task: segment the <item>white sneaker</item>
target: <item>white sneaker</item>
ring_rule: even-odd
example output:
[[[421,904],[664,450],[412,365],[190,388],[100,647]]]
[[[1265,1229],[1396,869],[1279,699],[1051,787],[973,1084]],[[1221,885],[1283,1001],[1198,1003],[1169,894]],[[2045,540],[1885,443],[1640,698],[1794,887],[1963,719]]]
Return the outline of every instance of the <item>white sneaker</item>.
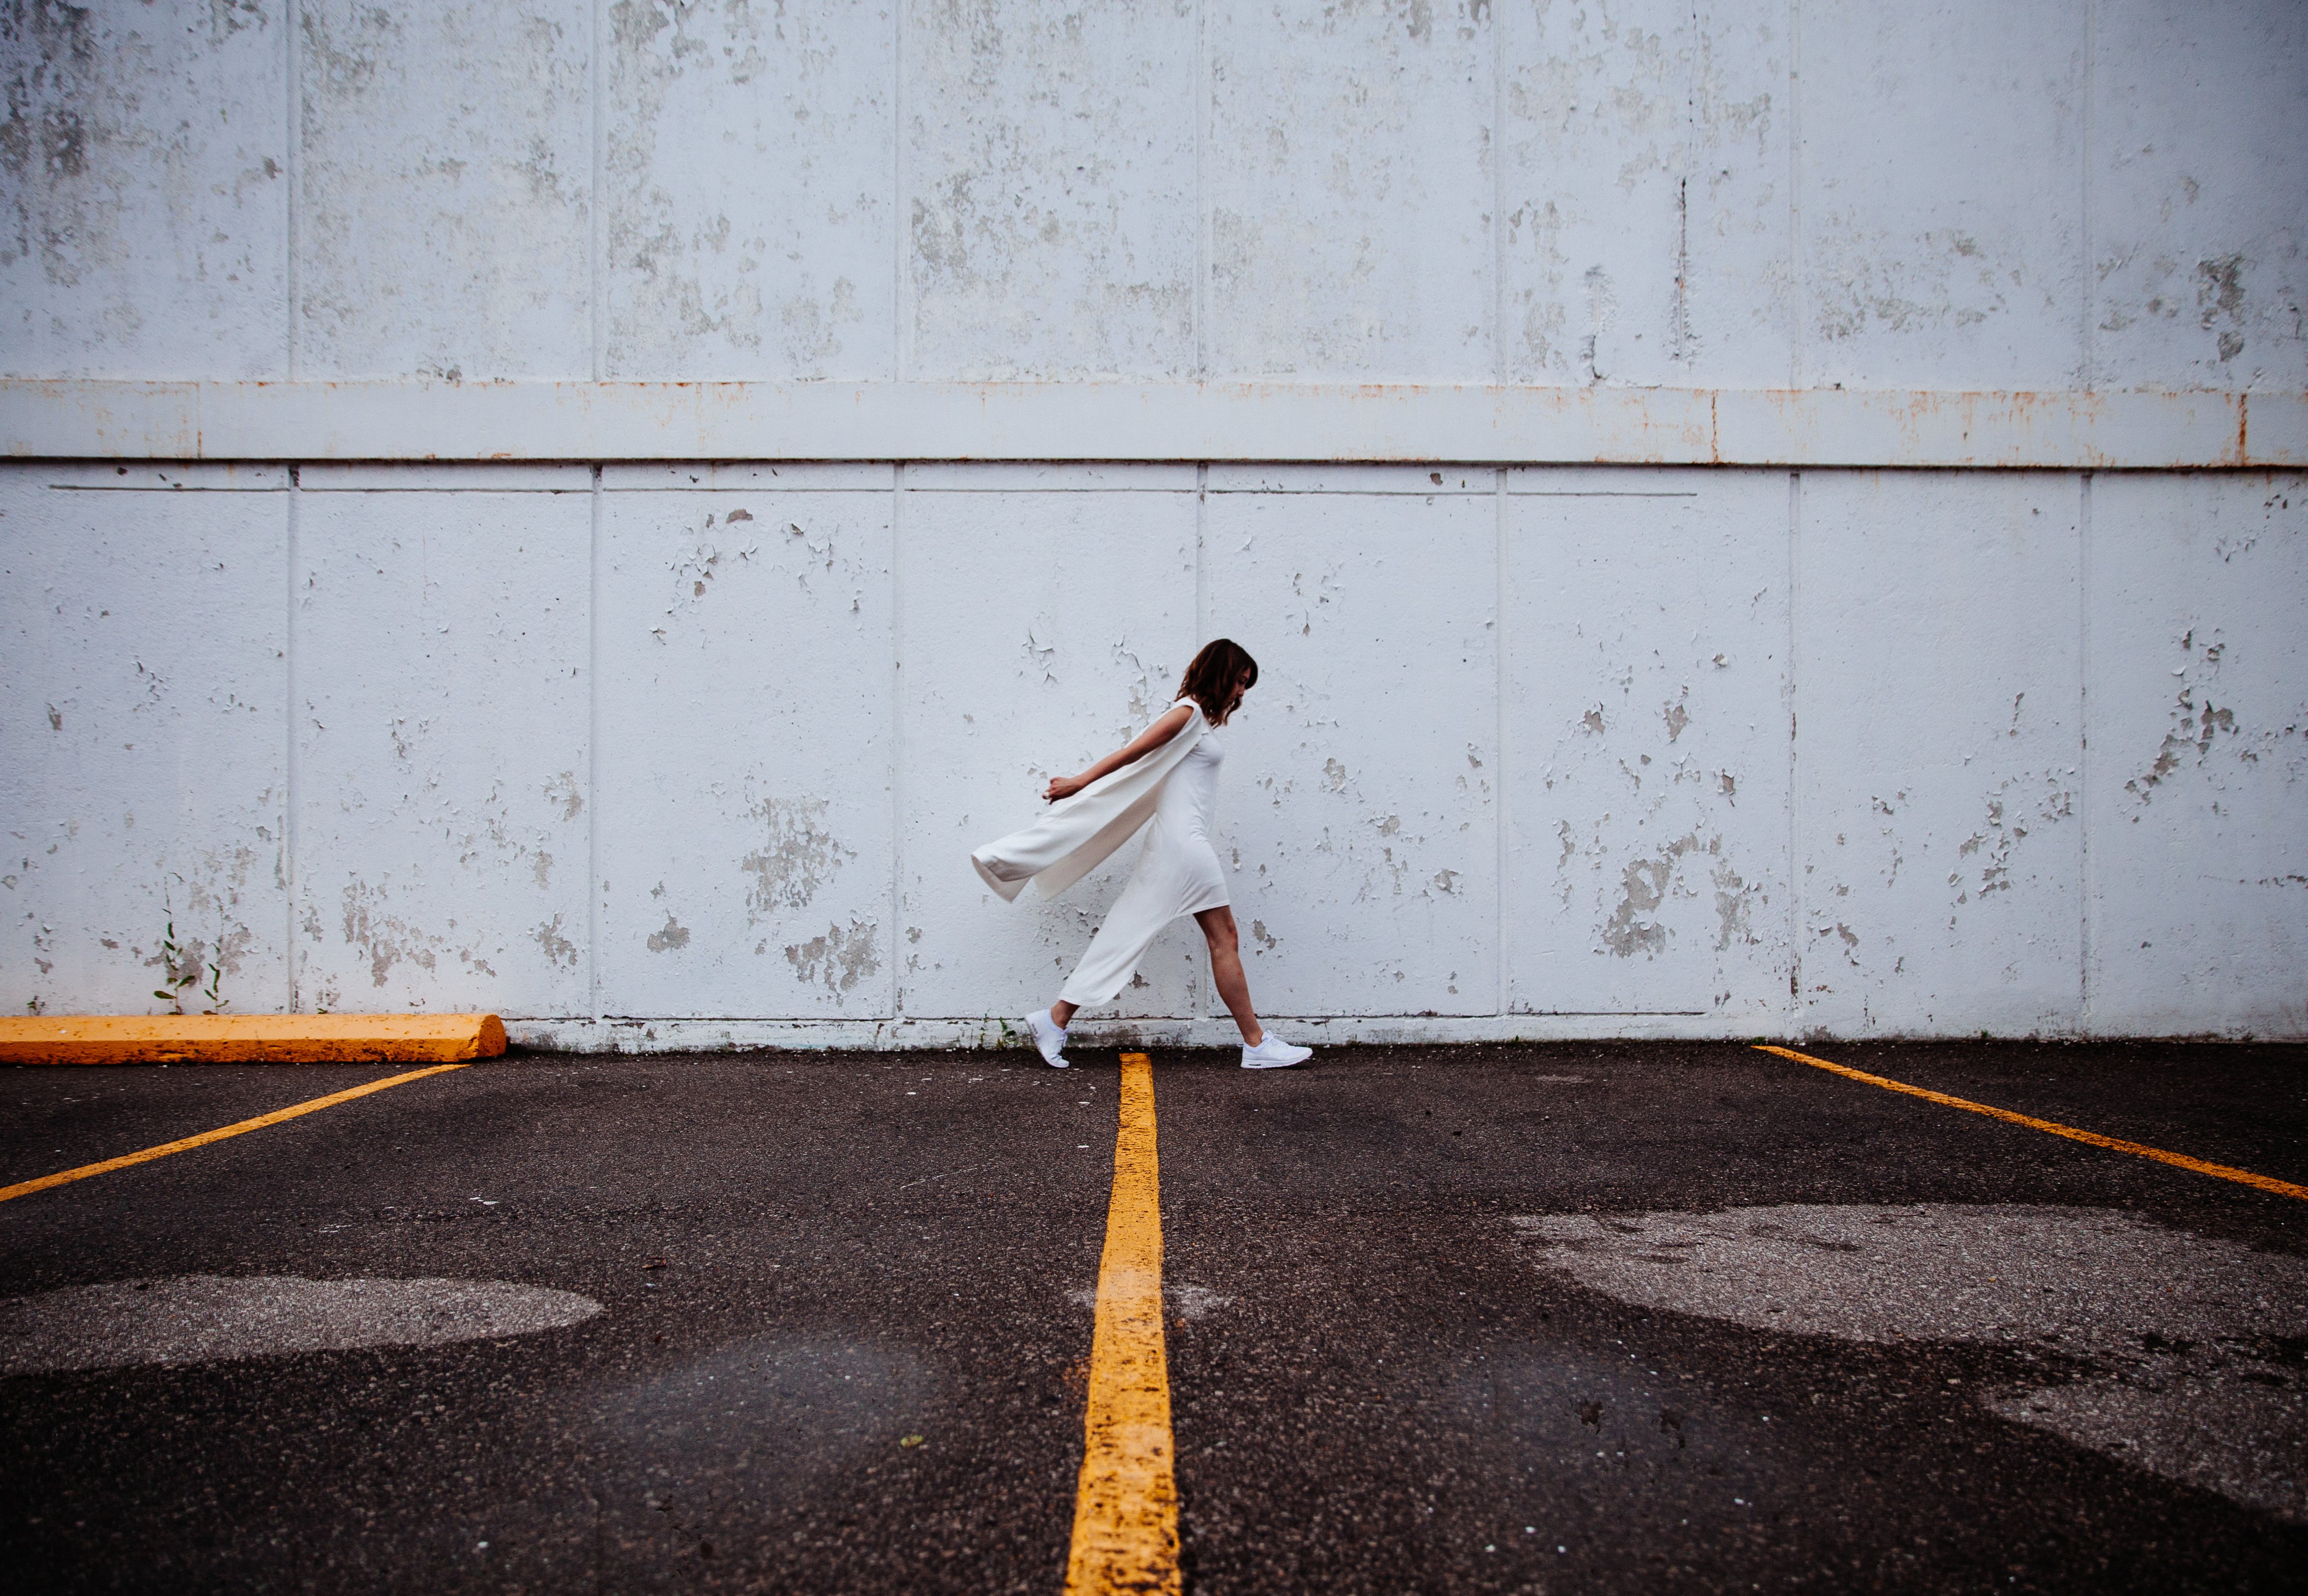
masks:
[[[1303,1063],[1313,1056],[1311,1048],[1285,1042],[1270,1031],[1256,1048],[1244,1046],[1242,1052],[1241,1066],[1246,1069],[1266,1069],[1288,1067]]]
[[[1054,1023],[1046,1010],[1033,1013],[1024,1018],[1023,1024],[1031,1034],[1044,1061],[1054,1068],[1068,1068],[1068,1062],[1063,1056],[1067,1032]]]

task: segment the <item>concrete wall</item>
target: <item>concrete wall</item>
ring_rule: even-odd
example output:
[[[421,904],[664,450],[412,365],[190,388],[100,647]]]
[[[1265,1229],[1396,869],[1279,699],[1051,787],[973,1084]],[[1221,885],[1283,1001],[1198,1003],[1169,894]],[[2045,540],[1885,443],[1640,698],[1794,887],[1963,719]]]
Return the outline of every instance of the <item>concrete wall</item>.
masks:
[[[1162,704],[1199,638],[1235,635],[1266,672],[1228,746],[1223,843],[1262,1006],[1339,1036],[2308,1033],[2308,20],[2288,4],[845,4],[552,0],[400,8],[330,0],[9,0],[0,24],[0,1003],[146,1011],[169,965],[218,964],[233,1008],[496,1008],[526,1037],[583,1046],[968,1040],[1052,992],[1122,878],[1110,867],[1054,906],[993,902],[962,856]],[[1150,1034],[1222,1035],[1190,928],[1162,942],[1119,1010]]]
[[[166,921],[197,957],[219,947],[237,1007],[487,1007],[539,1021],[645,1016],[660,1040],[785,1036],[948,1038],[1049,994],[1121,883],[1111,867],[1055,904],[999,905],[966,867],[967,849],[1029,816],[1039,781],[1115,744],[1168,698],[1198,637],[1231,634],[1262,658],[1263,681],[1228,741],[1222,846],[1262,1002],[1359,1034],[2300,1031],[2308,807],[2308,484],[2296,475],[957,465],[778,467],[9,467],[0,479],[10,926],[0,952],[13,1005],[147,1009]],[[1151,1020],[1209,1010],[1190,927],[1161,943],[1121,1013]]]

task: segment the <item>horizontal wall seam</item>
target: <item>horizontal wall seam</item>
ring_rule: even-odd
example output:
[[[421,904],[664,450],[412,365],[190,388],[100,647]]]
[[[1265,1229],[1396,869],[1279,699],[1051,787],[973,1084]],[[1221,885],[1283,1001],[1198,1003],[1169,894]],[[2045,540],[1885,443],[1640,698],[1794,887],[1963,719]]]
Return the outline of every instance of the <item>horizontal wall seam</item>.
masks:
[[[1433,499],[1443,498],[1489,499],[1496,489],[1299,487],[1276,486],[1208,489],[1209,496],[1276,497],[1304,496]],[[891,489],[778,482],[738,485],[701,482],[692,485],[658,485],[601,489],[605,493],[628,496],[762,493],[769,492],[886,496]],[[306,494],[342,496],[460,493],[518,494],[565,497],[588,491],[581,487],[520,487],[485,483],[453,487],[437,481],[400,487],[304,487]],[[947,487],[903,489],[910,495],[1093,495],[1124,493],[1194,497],[1193,488],[1115,485],[1095,487],[1071,487],[1037,484],[1021,484],[1007,487],[976,488]],[[213,486],[203,484],[99,484],[49,482],[43,486],[56,492],[174,494],[194,493],[283,494],[287,485]],[[1509,496],[1520,498],[1690,500],[1701,496],[1695,491],[1632,491],[1519,488],[1509,486]],[[487,465],[435,462],[442,470],[487,470]]]
[[[15,459],[363,462],[1408,462],[2096,470],[2254,469],[2308,466],[2308,393],[1636,389],[1376,384],[943,383],[157,382],[14,379],[0,383],[0,451]]]

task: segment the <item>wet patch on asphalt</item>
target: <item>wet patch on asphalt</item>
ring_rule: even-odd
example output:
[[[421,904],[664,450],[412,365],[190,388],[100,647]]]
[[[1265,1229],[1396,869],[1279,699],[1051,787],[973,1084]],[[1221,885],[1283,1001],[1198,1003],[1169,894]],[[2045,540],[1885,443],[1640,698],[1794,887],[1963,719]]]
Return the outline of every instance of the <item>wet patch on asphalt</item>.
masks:
[[[1876,1343],[1942,1342],[2027,1348],[2058,1359],[2070,1378],[1990,1388],[1978,1398],[1992,1413],[2300,1524],[2308,1514],[2308,1262],[2165,1227],[2119,1211],[2069,1207],[1927,1203],[1892,1206],[1783,1204],[1719,1212],[1528,1216],[1512,1221],[1539,1264],[1623,1302],[1783,1333]]]

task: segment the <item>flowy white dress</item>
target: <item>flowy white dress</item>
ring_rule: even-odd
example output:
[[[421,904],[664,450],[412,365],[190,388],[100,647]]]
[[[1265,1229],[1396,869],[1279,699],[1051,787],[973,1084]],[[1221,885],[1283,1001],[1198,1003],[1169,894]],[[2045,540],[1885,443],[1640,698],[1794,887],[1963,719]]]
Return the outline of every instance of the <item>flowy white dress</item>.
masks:
[[[1124,989],[1156,936],[1174,919],[1231,903],[1227,885],[1210,838],[1224,748],[1197,706],[1185,725],[1164,746],[1058,805],[1033,825],[972,853],[978,873],[1006,899],[1013,900],[1029,878],[1053,897],[1117,847],[1142,824],[1146,836],[1132,876],[1059,996],[1081,1007],[1108,1001]]]

